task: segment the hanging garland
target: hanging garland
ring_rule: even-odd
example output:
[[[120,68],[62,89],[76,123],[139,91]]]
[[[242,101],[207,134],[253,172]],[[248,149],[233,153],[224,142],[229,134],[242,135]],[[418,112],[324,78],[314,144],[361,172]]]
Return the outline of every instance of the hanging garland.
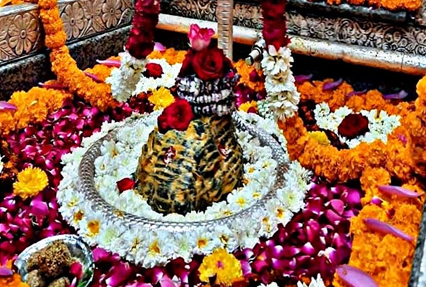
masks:
[[[265,85],[267,96],[264,100],[259,102],[259,112],[266,117],[277,118],[281,120],[293,116],[297,109],[297,105],[300,100],[300,95],[296,88],[294,78],[291,69],[291,62],[293,62],[290,49],[287,47],[290,41],[286,33],[286,27],[285,8],[286,0],[265,0],[261,3],[263,22],[263,37],[265,41],[265,45],[261,64],[265,78]]]

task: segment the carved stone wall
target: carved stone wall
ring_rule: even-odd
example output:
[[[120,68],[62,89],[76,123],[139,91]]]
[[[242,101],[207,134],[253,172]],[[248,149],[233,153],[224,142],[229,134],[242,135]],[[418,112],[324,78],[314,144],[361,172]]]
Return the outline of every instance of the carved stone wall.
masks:
[[[395,13],[384,11],[381,15],[376,12],[377,18],[390,19],[390,21],[377,21],[362,17],[340,17],[335,10],[332,16],[325,16],[332,13],[324,13],[319,16],[313,7],[311,11],[295,8],[290,0],[289,5],[290,9],[287,9],[288,33],[294,35],[302,36],[353,45],[365,46],[382,50],[387,50],[426,56],[426,28],[416,24],[414,20],[406,19],[410,16],[405,13]],[[163,2],[162,9],[164,13],[205,20],[216,21],[215,11],[216,7],[216,1],[204,0],[182,0],[176,1],[168,0]],[[257,3],[236,3],[234,7],[234,24],[251,28],[261,28],[260,14],[260,8]],[[425,15],[426,3],[418,14]],[[320,6],[326,12],[325,5]],[[358,7],[351,7],[355,11]]]
[[[89,37],[99,33],[113,30],[130,24],[133,12],[133,4],[131,0],[60,0],[59,4],[61,17],[63,21],[68,42],[71,43],[77,40]],[[40,50],[43,46],[43,34],[41,24],[38,18],[38,12],[37,5],[31,4],[24,4],[22,5],[16,5],[0,8],[0,61],[4,64],[14,59],[33,54]]]

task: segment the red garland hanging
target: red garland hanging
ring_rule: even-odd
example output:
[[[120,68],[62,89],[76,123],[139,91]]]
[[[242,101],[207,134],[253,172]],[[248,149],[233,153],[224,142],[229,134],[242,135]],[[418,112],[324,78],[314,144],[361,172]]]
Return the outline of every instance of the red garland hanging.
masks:
[[[155,28],[158,23],[159,19],[160,7],[160,0],[137,0],[135,7],[135,12],[132,23],[132,26],[128,40],[126,44],[126,48],[130,54],[134,57],[138,59],[143,59],[147,56],[153,51],[154,47],[154,38]]]
[[[273,45],[276,49],[278,51],[280,47],[284,47],[288,45],[290,41],[286,33],[286,23],[285,10],[286,0],[263,0],[261,3],[263,22],[263,37],[266,43],[266,47],[269,47],[269,45]]]

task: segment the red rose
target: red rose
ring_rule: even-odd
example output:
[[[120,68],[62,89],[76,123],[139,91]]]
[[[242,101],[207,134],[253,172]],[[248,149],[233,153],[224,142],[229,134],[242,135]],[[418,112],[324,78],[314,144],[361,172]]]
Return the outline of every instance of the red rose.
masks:
[[[140,12],[142,12],[148,14],[159,14],[160,10],[160,0],[140,0],[136,2],[135,7],[135,11]]]
[[[117,182],[116,183],[120,193],[125,192],[123,191],[129,190],[134,188],[135,182],[130,178],[124,178]]]
[[[180,71],[178,76],[180,77],[184,77],[189,75],[194,74],[193,65],[192,67],[192,62],[194,54],[192,49],[189,49],[186,54]]]
[[[174,103],[165,108],[163,112],[158,119],[158,123],[159,131],[164,134],[171,129],[175,129],[181,131],[185,131],[188,127],[194,116],[191,105],[186,100],[178,98]]]
[[[192,61],[192,65],[195,72],[200,79],[205,81],[218,79],[223,77],[228,70],[232,68],[232,64],[230,60],[225,56],[222,50],[216,47],[211,48],[197,51],[193,57]]]
[[[339,134],[349,139],[352,139],[356,137],[364,134],[369,131],[369,127],[368,126],[369,123],[368,118],[360,114],[350,114],[346,116],[338,127],[338,130]]]
[[[163,74],[162,66],[156,63],[147,63],[145,66],[146,71],[145,71],[144,75],[147,77],[158,78]]]

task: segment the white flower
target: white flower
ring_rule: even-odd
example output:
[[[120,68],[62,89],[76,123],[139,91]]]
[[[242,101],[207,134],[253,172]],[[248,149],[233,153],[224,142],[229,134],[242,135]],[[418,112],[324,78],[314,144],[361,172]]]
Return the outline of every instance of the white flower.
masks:
[[[144,267],[151,268],[159,264],[161,265],[167,263],[174,250],[174,245],[173,238],[166,232],[162,232],[160,231],[148,237],[147,249],[147,253],[144,260]]]
[[[307,285],[303,282],[300,281],[297,283],[297,287],[325,287],[325,285],[322,279],[320,274],[318,274],[316,279],[312,278],[311,277],[311,281],[309,285]]]
[[[291,183],[287,183],[287,187],[280,189],[277,190],[277,195],[280,200],[283,204],[286,209],[288,209],[294,213],[296,213],[301,210],[304,206],[304,193],[300,191],[297,187],[297,185]]]
[[[171,88],[175,83],[178,74],[179,74],[182,64],[179,63],[174,65],[170,65],[165,59],[151,59],[148,63],[154,63],[160,65],[162,68],[163,73],[160,77],[155,79],[150,77],[148,78],[141,75],[140,79],[136,86],[135,90],[132,95],[137,95],[143,92],[148,92],[148,91],[157,89],[159,87]]]
[[[193,252],[197,254],[209,254],[213,252],[213,250],[221,246],[221,242],[219,238],[211,236],[211,233],[207,230],[203,228],[199,228],[194,234],[195,244],[193,247]]]
[[[275,282],[273,282],[267,285],[263,284],[263,283],[258,286],[261,287],[279,287],[277,283]]]
[[[119,54],[120,56],[121,65],[120,68],[113,69],[111,73],[110,77],[107,78],[105,82],[111,85],[112,94],[115,99],[120,102],[125,102],[131,97],[132,93],[136,86],[141,76],[141,74],[146,63],[146,60],[139,60],[130,55],[127,51]]]
[[[183,258],[185,262],[189,262],[191,257],[192,246],[191,246],[190,242],[195,242],[196,239],[194,237],[192,232],[188,232],[184,233],[176,234],[175,237],[176,250],[175,254],[173,258],[181,257]]]
[[[219,226],[214,232],[214,236],[218,238],[219,238],[220,241],[223,247],[224,247],[229,251],[227,252],[232,252],[236,250],[238,246],[238,242],[236,237],[232,235],[234,232],[230,230],[227,226]]]

